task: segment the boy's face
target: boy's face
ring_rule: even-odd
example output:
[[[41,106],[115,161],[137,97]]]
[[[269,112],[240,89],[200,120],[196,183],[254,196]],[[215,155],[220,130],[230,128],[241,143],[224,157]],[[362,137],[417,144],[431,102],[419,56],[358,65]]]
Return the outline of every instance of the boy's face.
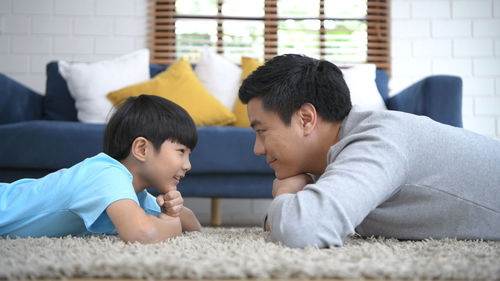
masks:
[[[148,154],[146,162],[147,177],[150,184],[156,188],[161,193],[166,193],[169,191],[176,190],[179,182],[191,168],[189,157],[191,150],[184,145],[167,140],[163,142],[159,151],[154,151]]]
[[[275,175],[278,179],[282,179],[297,175],[306,172],[305,164],[307,162],[307,148],[304,144],[302,136],[302,132],[296,121],[296,117],[292,116],[291,124],[287,126],[281,119],[277,113],[264,110],[261,98],[254,98],[249,101],[247,108],[249,119],[252,126],[256,133],[256,138],[254,146],[254,154],[265,156],[271,168],[275,170]]]

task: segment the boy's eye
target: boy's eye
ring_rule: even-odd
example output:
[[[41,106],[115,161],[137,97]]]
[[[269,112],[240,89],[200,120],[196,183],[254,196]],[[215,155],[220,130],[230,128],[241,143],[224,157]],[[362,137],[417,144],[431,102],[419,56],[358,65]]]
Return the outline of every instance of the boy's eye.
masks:
[[[177,150],[181,152],[181,153],[185,153],[185,149],[179,149]]]

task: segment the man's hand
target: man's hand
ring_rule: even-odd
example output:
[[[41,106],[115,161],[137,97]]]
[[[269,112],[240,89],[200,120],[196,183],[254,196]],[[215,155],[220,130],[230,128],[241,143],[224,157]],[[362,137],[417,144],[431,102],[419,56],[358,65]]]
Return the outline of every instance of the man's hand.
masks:
[[[274,198],[282,194],[289,193],[295,194],[300,191],[308,184],[313,183],[312,179],[309,175],[305,174],[300,174],[295,176],[294,176],[280,180],[276,178],[273,182],[273,187],[272,194]]]
[[[164,213],[168,215],[169,216],[176,217],[180,216],[180,215],[184,208],[183,203],[184,201],[179,191],[175,190],[171,190],[173,191],[170,191],[165,194],[161,194],[156,198],[157,204],[161,207],[162,213]]]

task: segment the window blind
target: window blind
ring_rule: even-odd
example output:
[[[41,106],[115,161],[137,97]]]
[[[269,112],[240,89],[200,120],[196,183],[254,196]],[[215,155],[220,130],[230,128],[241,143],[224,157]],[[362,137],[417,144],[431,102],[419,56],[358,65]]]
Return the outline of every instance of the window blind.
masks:
[[[149,0],[148,45],[151,51],[151,63],[168,64],[186,56],[192,61],[198,60],[200,47],[204,45],[212,46],[217,52],[235,63],[239,63],[242,55],[264,60],[268,60],[277,55],[287,53],[298,53],[338,63],[361,62],[375,63],[379,69],[384,69],[390,74],[390,55],[389,0],[263,0]]]

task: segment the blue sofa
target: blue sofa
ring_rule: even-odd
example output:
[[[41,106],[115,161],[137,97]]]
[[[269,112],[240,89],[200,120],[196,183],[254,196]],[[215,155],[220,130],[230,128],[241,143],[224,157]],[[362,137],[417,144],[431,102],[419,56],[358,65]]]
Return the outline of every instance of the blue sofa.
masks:
[[[58,71],[57,61],[47,64],[46,94],[42,95],[0,73],[0,182],[9,182],[22,178],[37,178],[59,169],[69,167],[82,160],[102,151],[102,139],[105,125],[78,122],[74,101],[70,94],[65,81]],[[225,127],[198,127],[199,141],[191,157],[192,169],[178,186],[184,197],[227,198],[271,198],[272,181],[275,175],[263,158],[253,155],[254,134],[251,128]],[[448,76],[430,76],[414,84],[395,96],[388,98],[388,75],[384,70],[378,70],[376,76],[377,86],[389,109],[428,116],[437,121],[454,126],[462,127],[461,107],[462,83],[460,77]],[[166,66],[150,65],[151,77],[164,70]],[[219,223],[217,201],[213,201],[213,224]]]

